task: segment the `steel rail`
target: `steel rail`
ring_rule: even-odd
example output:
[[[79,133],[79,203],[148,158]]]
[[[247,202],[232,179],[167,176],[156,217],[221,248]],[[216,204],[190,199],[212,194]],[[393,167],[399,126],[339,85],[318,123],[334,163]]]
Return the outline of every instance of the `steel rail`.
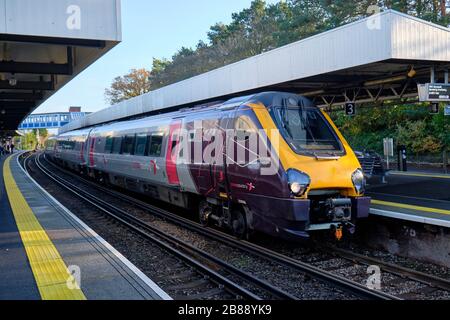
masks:
[[[405,278],[439,289],[450,292],[450,280],[442,278],[432,275],[415,270],[390,263],[374,258],[370,257],[347,250],[333,246],[328,247],[318,246],[319,250],[323,250],[328,254],[340,257],[350,261],[366,265],[378,265],[382,270],[400,277]]]

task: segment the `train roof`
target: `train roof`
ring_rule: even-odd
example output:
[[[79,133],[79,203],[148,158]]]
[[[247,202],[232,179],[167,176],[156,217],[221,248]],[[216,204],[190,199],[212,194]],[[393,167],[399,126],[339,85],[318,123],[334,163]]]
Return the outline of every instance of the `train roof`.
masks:
[[[83,135],[87,135],[92,129],[101,131],[116,130],[119,128],[124,131],[128,127],[135,129],[144,128],[148,127],[148,121],[155,119],[163,120],[188,116],[190,113],[209,112],[213,110],[227,110],[236,108],[249,103],[261,103],[267,107],[279,106],[283,105],[283,101],[290,101],[289,104],[298,106],[301,100],[304,106],[314,106],[310,100],[304,97],[295,94],[283,92],[263,92],[261,93],[233,98],[224,102],[219,102],[186,108],[158,115],[151,115],[125,121],[117,121],[101,125],[80,129],[59,134],[59,137],[69,137]]]

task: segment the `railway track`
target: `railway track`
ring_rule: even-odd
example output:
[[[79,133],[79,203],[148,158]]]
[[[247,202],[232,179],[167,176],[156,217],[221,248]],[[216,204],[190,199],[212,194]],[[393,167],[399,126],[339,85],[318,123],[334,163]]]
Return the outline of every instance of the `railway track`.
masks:
[[[238,240],[231,236],[214,229],[204,227],[190,220],[177,215],[160,208],[141,201],[135,198],[101,186],[91,181],[77,176],[73,173],[55,166],[52,162],[47,162],[56,169],[61,171],[113,197],[118,198],[131,206],[135,206],[160,218],[197,233],[207,238],[221,243],[236,249],[269,261],[289,268],[294,271],[306,274],[310,277],[342,290],[355,296],[364,299],[381,299],[386,300],[399,299],[395,296],[378,291],[369,289],[365,286],[347,279],[343,277],[313,266],[275,251],[273,251],[250,242]],[[192,246],[188,246],[188,250],[193,250],[199,255],[208,255],[205,251],[200,252]],[[262,287],[270,286],[266,281]],[[36,157],[36,162],[40,162],[39,157]],[[289,298],[289,294],[283,298]],[[50,175],[56,175],[53,173],[49,172]],[[137,222],[138,225],[143,222]],[[277,298],[281,298],[280,294]]]
[[[403,267],[398,265],[386,262],[382,260],[370,257],[334,246],[319,246],[318,249],[325,252],[331,256],[347,260],[351,263],[355,263],[366,266],[378,266],[383,272],[392,274],[403,280],[416,282],[422,284],[418,289],[401,294],[401,298],[406,299],[413,299],[422,294],[428,295],[440,291],[450,293],[450,280],[442,278],[429,274],[412,269]]]
[[[93,195],[72,183],[48,170],[40,161],[39,157],[35,157],[35,163],[39,170],[56,183],[80,199],[88,203],[106,216],[119,223],[135,233],[157,245],[162,249],[190,266],[205,277],[202,279],[195,279],[186,283],[176,287],[180,289],[185,289],[203,282],[206,284],[207,280],[214,282],[218,287],[219,290],[225,290],[229,296],[233,296],[239,299],[257,300],[272,299],[295,300],[294,296],[284,291],[237,268],[232,265],[172,236],[166,234],[160,230],[136,218],[124,210],[113,205]],[[207,291],[209,295],[218,295],[217,287],[212,290]],[[207,298],[209,297],[201,294],[196,298]],[[26,169],[28,158],[23,161]],[[246,288],[251,288],[259,293],[257,294]]]
[[[316,267],[309,263],[304,263],[297,257],[293,257],[288,254],[284,254],[250,242],[239,240],[218,230],[204,227],[190,220],[122,193],[104,187],[84,178],[77,177],[89,185],[101,191],[148,212],[170,222],[232,247],[285,266],[331,284],[364,299],[412,299],[439,292],[448,298],[450,294],[450,281],[448,280],[397,265],[387,263],[381,260],[354,253],[340,248],[321,246],[317,249],[329,255],[331,259],[335,258],[345,260],[351,264],[356,264],[367,267],[372,265],[380,267],[383,274],[393,276],[387,282],[387,287],[401,287],[407,281],[413,282],[411,290],[402,289],[401,293],[395,295],[369,289],[365,286],[334,273],[338,268],[332,268]],[[56,169],[75,177],[73,173],[58,167],[53,163],[47,162]]]

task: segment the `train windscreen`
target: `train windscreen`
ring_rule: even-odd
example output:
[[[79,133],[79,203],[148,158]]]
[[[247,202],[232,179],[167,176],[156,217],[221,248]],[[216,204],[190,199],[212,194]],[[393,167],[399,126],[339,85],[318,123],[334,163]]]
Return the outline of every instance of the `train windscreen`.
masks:
[[[326,152],[343,153],[343,148],[337,136],[319,109],[314,107],[293,107],[283,107],[275,108],[275,116],[277,124],[286,140],[296,152],[300,153],[311,152],[315,153]]]

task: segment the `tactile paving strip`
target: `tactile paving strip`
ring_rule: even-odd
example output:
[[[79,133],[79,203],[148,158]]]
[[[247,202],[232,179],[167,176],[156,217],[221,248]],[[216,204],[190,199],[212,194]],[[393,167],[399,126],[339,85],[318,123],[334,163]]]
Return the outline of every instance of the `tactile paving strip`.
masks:
[[[81,289],[76,287],[73,277],[69,274],[67,267],[56,248],[39,222],[18,187],[12,175],[10,166],[11,156],[5,162],[3,169],[4,179],[5,185],[10,203],[16,222],[32,271],[42,299],[45,300],[87,300]]]

